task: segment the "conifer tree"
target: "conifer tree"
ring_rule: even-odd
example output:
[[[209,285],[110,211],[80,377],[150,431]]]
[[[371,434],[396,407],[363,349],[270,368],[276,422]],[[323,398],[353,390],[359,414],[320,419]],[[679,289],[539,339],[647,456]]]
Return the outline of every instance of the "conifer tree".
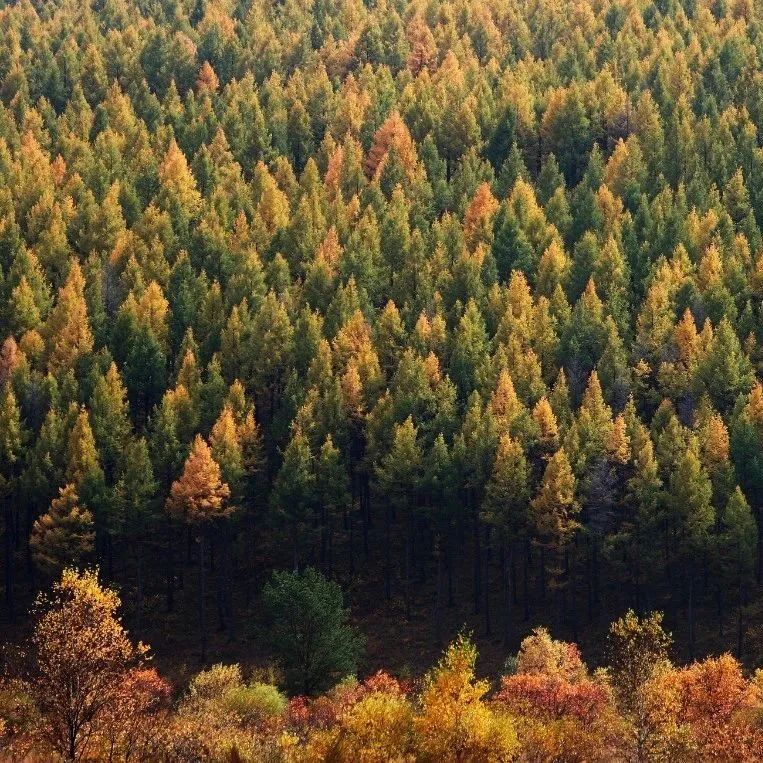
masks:
[[[342,459],[340,450],[335,446],[331,435],[327,435],[320,449],[315,463],[316,487],[320,509],[321,534],[320,559],[330,577],[332,573],[333,536],[335,523],[347,509],[351,499],[347,471]]]
[[[148,545],[151,532],[157,528],[157,491],[158,485],[154,477],[148,446],[145,438],[129,438],[120,454],[119,469],[120,475],[116,487],[120,512],[119,534],[126,542],[135,561],[136,576],[137,612],[137,630],[141,627],[143,613],[145,552]]]
[[[130,421],[125,389],[115,363],[112,362],[105,375],[99,376],[94,387],[91,402],[92,428],[107,478],[113,480],[115,473],[115,469],[130,432]]]
[[[720,541],[725,576],[732,584],[736,582],[737,594],[737,658],[742,659],[745,626],[744,617],[748,585],[753,572],[757,537],[757,527],[749,505],[740,488],[736,487],[729,498],[720,518],[721,532]]]
[[[577,516],[580,510],[575,498],[576,481],[564,448],[560,448],[548,461],[537,493],[530,504],[531,518],[540,539],[541,554],[548,550],[554,555],[552,572],[555,584],[564,571],[564,551],[579,526]],[[545,592],[545,560],[541,559],[541,585]]]
[[[697,560],[705,548],[708,541],[708,533],[715,520],[713,508],[710,502],[712,493],[712,489],[709,478],[698,457],[696,440],[692,440],[672,472],[667,496],[668,512],[668,520],[678,534],[680,554],[687,564],[686,570],[688,595],[688,640],[690,655],[694,648],[694,590]]]
[[[81,565],[88,560],[93,551],[95,534],[92,513],[86,509],[81,508],[74,484],[69,483],[60,489],[59,496],[53,500],[48,511],[35,521],[30,539],[30,545],[35,564],[47,577],[55,577],[69,564]]]
[[[14,552],[18,541],[16,537],[17,513],[14,509],[14,499],[18,486],[20,460],[23,456],[25,433],[21,419],[21,413],[11,386],[7,381],[0,391],[0,443],[0,499],[3,505],[4,531],[4,578],[6,607],[11,621],[14,616],[14,577],[15,567]]]
[[[283,454],[282,465],[275,479],[270,500],[272,508],[289,525],[294,570],[298,572],[304,541],[304,530],[310,519],[313,507],[315,476],[313,464],[313,458],[308,440],[298,428],[292,436]]]
[[[511,637],[511,614],[513,602],[511,588],[514,560],[514,550],[518,541],[526,530],[527,520],[526,512],[529,489],[528,469],[524,453],[520,444],[506,433],[499,438],[492,474],[486,487],[482,507],[482,520],[497,528],[501,536],[502,558],[507,554],[502,572],[505,594],[506,620],[504,634],[504,643],[508,643]]]
[[[414,549],[414,535],[416,527],[419,492],[421,486],[423,463],[423,454],[418,437],[418,431],[410,415],[403,423],[394,425],[391,448],[377,467],[376,475],[380,492],[387,497],[389,507],[385,515],[385,567],[388,592],[390,586],[391,566],[389,540],[393,509],[400,514],[406,528],[405,568],[405,586],[406,616],[410,618],[410,606]]]
[[[78,359],[93,349],[93,338],[89,324],[84,292],[85,283],[79,263],[75,261],[71,263],[66,281],[59,291],[56,302],[44,326],[44,335],[46,343],[48,369],[52,372],[70,369]]]
[[[222,479],[220,467],[214,460],[209,446],[200,435],[196,435],[189,455],[185,462],[181,476],[173,483],[166,504],[168,512],[173,516],[183,519],[186,523],[199,528],[199,566],[200,574],[199,601],[202,661],[206,660],[206,596],[205,589],[206,541],[210,528],[233,512],[234,508],[229,502],[230,488]]]

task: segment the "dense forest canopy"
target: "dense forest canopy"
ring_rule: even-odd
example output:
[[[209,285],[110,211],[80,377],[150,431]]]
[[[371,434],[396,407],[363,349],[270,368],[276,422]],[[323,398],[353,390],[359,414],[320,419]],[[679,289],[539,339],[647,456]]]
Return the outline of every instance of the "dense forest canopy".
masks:
[[[420,633],[438,651],[468,619],[476,637],[513,654],[535,624],[577,641],[585,623],[601,628],[627,611],[664,610],[684,658],[727,649],[752,668],[763,655],[759,594],[763,564],[763,145],[763,17],[751,0],[429,0],[311,0],[0,1],[0,503],[2,508],[4,629],[23,641],[31,602],[69,567],[99,566],[102,579],[121,591],[131,634],[199,632],[178,650],[213,659],[224,649],[245,656],[266,602],[271,570],[312,568],[345,587],[361,632]]]

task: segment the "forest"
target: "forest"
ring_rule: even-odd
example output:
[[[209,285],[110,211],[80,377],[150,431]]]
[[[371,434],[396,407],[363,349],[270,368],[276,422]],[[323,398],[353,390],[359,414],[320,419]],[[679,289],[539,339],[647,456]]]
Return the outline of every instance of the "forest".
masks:
[[[0,0],[0,757],[78,760],[753,760],[763,741],[763,472],[763,9],[744,0]],[[103,700],[63,722],[52,686],[82,669],[98,677],[91,689]]]

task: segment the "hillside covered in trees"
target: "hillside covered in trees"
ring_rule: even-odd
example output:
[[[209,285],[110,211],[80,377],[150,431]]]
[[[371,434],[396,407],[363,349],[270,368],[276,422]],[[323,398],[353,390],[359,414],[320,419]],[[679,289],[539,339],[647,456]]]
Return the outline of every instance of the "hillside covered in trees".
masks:
[[[130,637],[151,641],[159,668],[182,681],[218,660],[275,671],[273,680],[293,693],[320,694],[330,669],[292,687],[283,651],[295,611],[346,630],[334,658],[363,677],[379,668],[419,677],[450,642],[443,664],[474,665],[475,646],[460,631],[470,630],[491,674],[520,675],[506,661],[538,625],[581,647],[590,664],[606,664],[606,628],[626,612],[663,611],[681,661],[734,652],[739,681],[763,661],[763,135],[763,16],[751,0],[253,0],[0,0],[0,477],[4,666],[13,673],[16,649],[33,634],[32,603],[68,570],[98,567],[101,583],[119,591]],[[384,713],[425,713],[427,692],[385,683]],[[578,654],[575,673],[612,693],[611,679],[590,677]],[[412,746],[400,759],[439,759]]]

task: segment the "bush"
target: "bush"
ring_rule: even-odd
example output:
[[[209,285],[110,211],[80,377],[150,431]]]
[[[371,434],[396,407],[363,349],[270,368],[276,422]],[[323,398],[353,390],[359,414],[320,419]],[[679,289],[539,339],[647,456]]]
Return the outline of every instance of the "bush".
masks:
[[[240,718],[244,724],[254,723],[267,717],[278,716],[284,711],[287,705],[287,699],[275,686],[258,682],[236,687],[229,691],[225,699],[226,706]]]

